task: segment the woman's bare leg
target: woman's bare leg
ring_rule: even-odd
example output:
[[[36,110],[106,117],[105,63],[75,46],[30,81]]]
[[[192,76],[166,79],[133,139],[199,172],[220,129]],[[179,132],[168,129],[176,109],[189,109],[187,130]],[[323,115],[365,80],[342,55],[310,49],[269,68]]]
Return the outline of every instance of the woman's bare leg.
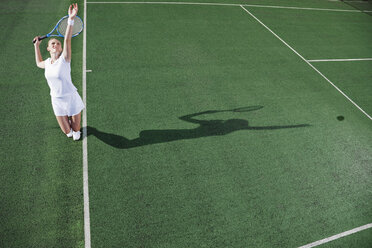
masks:
[[[80,131],[81,127],[81,113],[78,114],[71,117],[71,127],[75,132]]]
[[[65,134],[69,134],[71,129],[71,127],[69,121],[68,116],[56,116],[58,123],[61,129]]]

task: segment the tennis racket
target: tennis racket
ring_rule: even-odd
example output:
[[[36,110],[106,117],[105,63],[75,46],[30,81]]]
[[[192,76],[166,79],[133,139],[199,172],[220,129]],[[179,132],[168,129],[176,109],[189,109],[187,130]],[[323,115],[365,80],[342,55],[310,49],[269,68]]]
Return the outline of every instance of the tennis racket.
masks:
[[[67,27],[68,23],[68,19],[69,15],[62,17],[58,22],[54,28],[51,32],[45,35],[38,38],[40,40],[51,37],[51,36],[64,37]],[[82,20],[79,16],[75,16],[74,21],[74,23],[72,31],[72,37],[74,37],[80,34],[82,31],[84,27],[83,21]],[[33,43],[37,42],[35,41],[37,40],[33,40]],[[56,31],[56,35],[55,33],[53,34],[54,31]]]

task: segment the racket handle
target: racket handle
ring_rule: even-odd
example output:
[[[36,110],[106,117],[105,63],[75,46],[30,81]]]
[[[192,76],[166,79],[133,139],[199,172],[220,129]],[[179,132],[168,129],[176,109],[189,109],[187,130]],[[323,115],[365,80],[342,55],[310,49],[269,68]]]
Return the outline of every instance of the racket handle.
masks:
[[[38,39],[39,41],[44,39],[48,37],[47,35],[43,35],[45,36],[38,37]],[[33,40],[33,43],[37,42],[35,41],[37,40]]]
[[[48,37],[49,36],[46,35],[39,37],[39,41],[44,39]]]

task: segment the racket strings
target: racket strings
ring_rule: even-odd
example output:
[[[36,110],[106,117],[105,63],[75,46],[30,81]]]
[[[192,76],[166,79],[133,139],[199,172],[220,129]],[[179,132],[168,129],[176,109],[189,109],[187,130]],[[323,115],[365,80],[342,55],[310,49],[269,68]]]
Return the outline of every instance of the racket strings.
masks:
[[[78,34],[82,31],[83,27],[83,23],[81,19],[79,18],[75,18],[74,20],[74,24],[72,30],[72,36],[74,36]],[[66,17],[59,23],[58,28],[57,27],[59,33],[64,36],[66,32],[68,24],[68,17]]]

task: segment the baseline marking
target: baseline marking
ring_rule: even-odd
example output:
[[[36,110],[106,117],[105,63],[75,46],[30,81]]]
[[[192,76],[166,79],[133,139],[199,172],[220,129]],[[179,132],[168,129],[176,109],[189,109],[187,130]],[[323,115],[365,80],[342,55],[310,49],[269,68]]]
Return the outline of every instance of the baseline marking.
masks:
[[[356,233],[367,229],[372,228],[372,223],[370,223],[363,226],[358,227],[353,229],[339,234],[326,238],[312,243],[299,247],[300,248],[309,248],[317,246],[343,237]]]
[[[372,58],[358,58],[354,59],[326,59],[310,60],[306,60],[311,63],[314,62],[340,62],[357,61],[372,61]]]
[[[87,4],[86,0],[84,0],[84,23],[85,25],[83,33],[83,101],[85,106],[85,110],[83,112],[83,171],[83,187],[84,209],[84,234],[85,248],[91,248],[90,224],[90,216],[89,199],[88,176],[88,168],[87,133],[87,119],[86,82],[86,72],[87,74],[86,65],[86,38],[87,20],[86,15],[87,17]]]
[[[324,75],[316,68],[301,55],[294,49],[289,45],[275,33],[262,22],[250,12],[245,8],[241,5],[239,6],[245,11],[258,22],[270,32],[284,44],[290,49],[304,61],[320,75],[338,91],[356,107],[365,115],[371,120],[372,120],[372,117],[369,115],[351,99],[333,83]]]
[[[356,13],[369,12],[367,11],[340,9],[334,9],[312,8],[299,7],[283,6],[275,6],[259,5],[237,4],[214,3],[209,3],[187,2],[134,2],[124,1],[122,2],[86,2],[89,4],[141,4],[172,5],[198,5],[219,6],[237,6],[235,7],[242,6],[250,7],[265,8],[283,9],[304,10],[308,10],[325,11],[346,12],[352,12]]]

